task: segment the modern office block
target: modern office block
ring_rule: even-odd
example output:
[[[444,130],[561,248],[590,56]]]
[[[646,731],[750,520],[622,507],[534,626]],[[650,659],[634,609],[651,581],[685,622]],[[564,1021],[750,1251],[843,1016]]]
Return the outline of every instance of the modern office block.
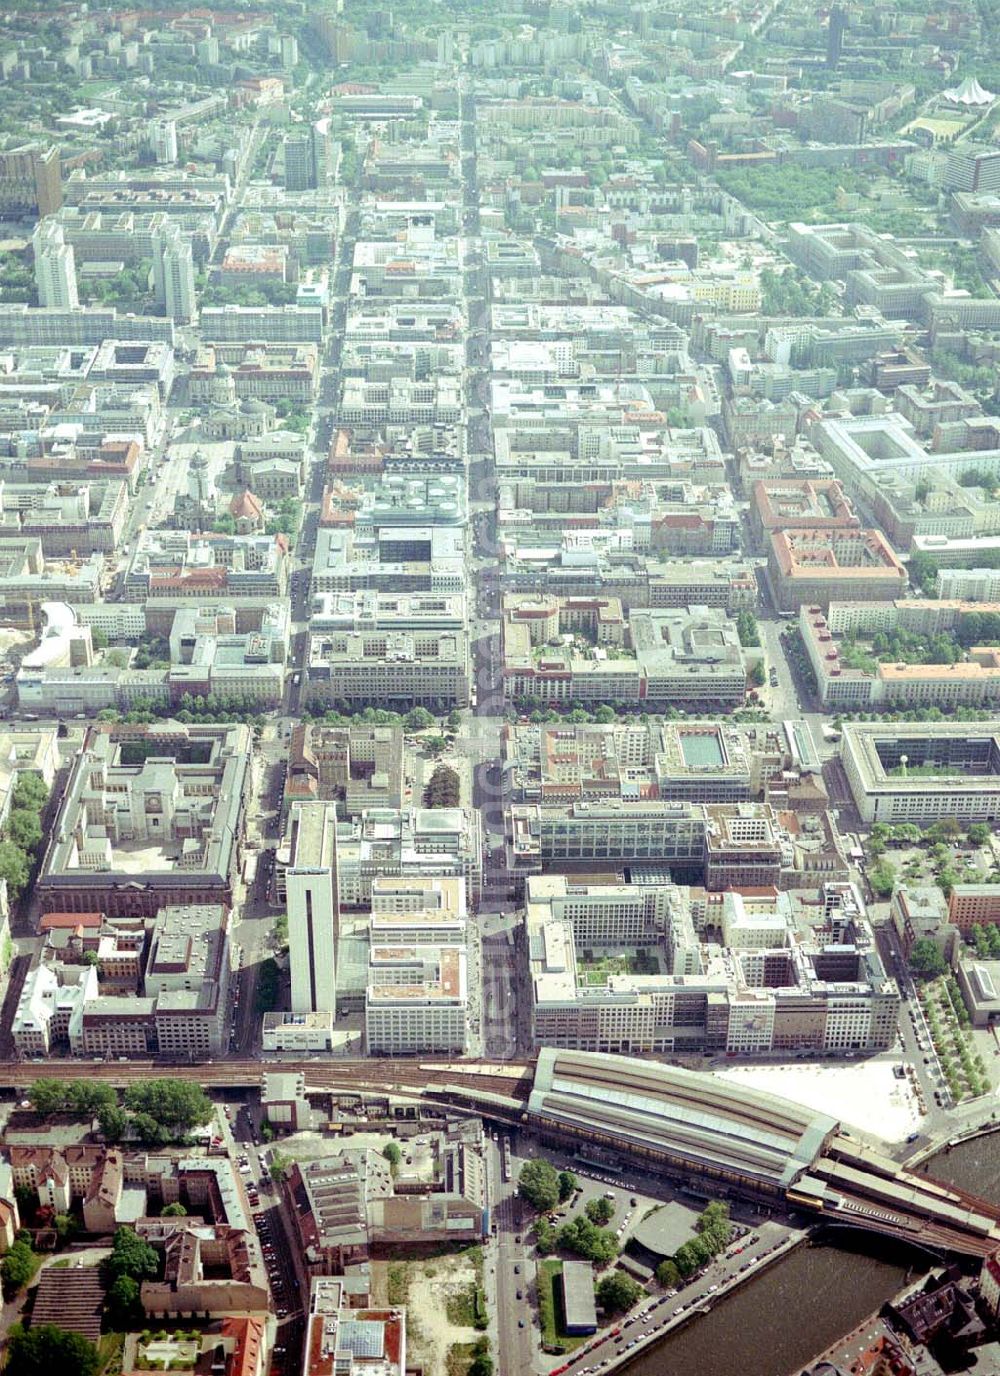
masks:
[[[326,803],[299,803],[292,808],[289,826],[291,852],[286,877],[286,901],[288,914],[292,1012],[299,1013],[334,1010],[336,1000],[336,949],[339,912],[337,878],[336,807]]]

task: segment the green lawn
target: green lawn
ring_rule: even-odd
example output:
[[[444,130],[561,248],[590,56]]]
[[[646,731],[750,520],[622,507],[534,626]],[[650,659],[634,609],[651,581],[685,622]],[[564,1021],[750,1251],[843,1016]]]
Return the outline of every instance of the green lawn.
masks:
[[[610,975],[621,974],[647,975],[659,973],[660,967],[658,959],[654,953],[642,949],[628,953],[609,955],[594,959],[587,959],[585,952],[578,962],[585,984],[596,986],[603,986]]]
[[[100,1368],[101,1376],[118,1376],[122,1368],[122,1361],[125,1338],[124,1332],[110,1332],[102,1335],[98,1344],[98,1353],[101,1364]]]
[[[562,1271],[562,1261],[550,1258],[539,1261],[537,1275],[539,1321],[543,1345],[547,1347],[561,1346],[565,1352],[570,1352],[588,1341],[588,1336],[568,1336],[563,1333],[559,1325],[562,1309],[560,1293],[554,1283]]]

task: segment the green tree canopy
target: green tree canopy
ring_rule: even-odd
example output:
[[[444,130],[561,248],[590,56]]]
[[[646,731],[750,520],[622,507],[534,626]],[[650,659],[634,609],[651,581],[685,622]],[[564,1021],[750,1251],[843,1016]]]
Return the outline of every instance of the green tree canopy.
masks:
[[[124,1110],[116,1105],[101,1110],[97,1115],[101,1132],[108,1143],[120,1143],[127,1135],[129,1128],[129,1116]]]
[[[181,1202],[177,1201],[164,1207],[161,1211],[161,1217],[182,1217],[187,1216],[187,1210]]]
[[[451,767],[442,763],[436,766],[424,791],[424,803],[430,808],[458,806],[460,799],[460,781],[458,773]]]
[[[599,1226],[605,1226],[614,1215],[615,1207],[613,1202],[603,1197],[597,1197],[589,1200],[585,1207],[586,1216],[590,1221]]]
[[[100,1366],[98,1348],[81,1335],[69,1332],[51,1324],[36,1325],[27,1330],[16,1323],[9,1332],[7,1350],[7,1370],[20,1376],[97,1376]]]
[[[49,790],[42,777],[35,773],[28,771],[23,771],[18,775],[12,796],[12,807],[29,807],[36,811],[41,811],[47,801]]]
[[[659,1264],[656,1273],[657,1281],[666,1288],[675,1288],[680,1278],[680,1273],[676,1264],[673,1260],[668,1258]]]
[[[0,879],[6,880],[10,898],[16,900],[27,886],[30,875],[29,860],[24,851],[12,840],[0,841]]]
[[[63,1082],[47,1078],[41,1078],[32,1082],[27,1091],[27,1095],[36,1113],[46,1117],[63,1110],[65,1103],[65,1087]]]
[[[11,809],[7,822],[7,831],[11,840],[24,851],[33,851],[42,840],[42,829],[38,812],[27,808],[19,807]]]
[[[619,1252],[617,1240],[610,1231],[599,1228],[585,1216],[579,1215],[561,1227],[558,1232],[559,1246],[597,1264],[605,1264],[611,1261]]]
[[[558,1174],[550,1162],[539,1158],[525,1163],[522,1167],[518,1179],[518,1191],[522,1199],[540,1212],[546,1212],[554,1208],[560,1201]]]
[[[171,1139],[172,1134],[148,1113],[136,1112],[129,1117],[129,1128],[131,1133],[137,1140],[145,1145],[158,1146],[166,1145]]]
[[[873,892],[879,897],[885,898],[891,896],[896,882],[896,867],[884,858],[880,858],[877,863],[869,869],[868,876]]]
[[[632,1307],[644,1292],[642,1286],[622,1271],[616,1270],[600,1280],[596,1288],[596,1297],[599,1304],[606,1314],[619,1313]]]
[[[724,1201],[714,1200],[707,1205],[696,1221],[695,1226],[697,1232],[705,1232],[720,1226],[729,1227],[729,1211],[728,1206]]]
[[[126,1089],[125,1106],[135,1114],[146,1114],[171,1132],[182,1134],[211,1120],[213,1109],[211,1102],[199,1085],[183,1080],[166,1078],[139,1082]]]
[[[95,1116],[117,1104],[115,1090],[107,1084],[90,1080],[64,1082],[46,1078],[42,1078],[32,1083],[27,1093],[37,1113],[47,1116],[60,1112],[76,1113],[82,1116]]]
[[[381,1153],[384,1159],[389,1163],[392,1168],[397,1168],[402,1158],[402,1154],[398,1143],[394,1141],[388,1141]]]
[[[113,1087],[105,1083],[91,1080],[80,1080],[69,1083],[66,1087],[66,1106],[69,1111],[92,1117],[117,1105],[117,1096]]]
[[[435,718],[427,709],[421,706],[416,706],[405,714],[403,721],[405,729],[409,731],[417,731],[426,729],[435,725]]]
[[[0,1269],[5,1293],[11,1295],[24,1288],[33,1278],[38,1266],[38,1259],[28,1243],[18,1240],[13,1243],[0,1262]]]
[[[545,1215],[539,1215],[534,1226],[537,1252],[541,1255],[549,1255],[556,1250],[557,1244],[556,1230],[554,1226]]]
[[[560,1202],[565,1202],[570,1199],[579,1187],[578,1179],[574,1172],[565,1169],[558,1172],[559,1198]]]
[[[285,1156],[276,1150],[272,1152],[269,1168],[270,1178],[277,1183],[281,1183],[287,1178],[292,1162],[291,1158]]]
[[[75,1217],[68,1213],[57,1213],[53,1219],[60,1247],[69,1243],[79,1230],[79,1225]]]
[[[673,1259],[681,1277],[687,1277],[694,1272],[710,1258],[712,1254],[704,1240],[700,1236],[690,1240],[682,1245],[675,1254]]]
[[[909,954],[909,966],[912,973],[918,978],[927,980],[935,978],[945,973],[947,967],[943,954],[933,940],[926,938],[916,940]]]
[[[758,647],[760,643],[759,630],[755,616],[751,611],[744,609],[737,614],[737,631],[741,646],[746,647]]]
[[[133,1326],[143,1318],[143,1311],[140,1301],[140,1284],[129,1275],[121,1274],[114,1280],[108,1290],[106,1299],[109,1313],[116,1327],[126,1329]]]
[[[155,1249],[138,1236],[132,1228],[122,1226],[116,1230],[112,1251],[105,1264],[113,1281],[124,1275],[138,1282],[147,1279],[154,1279],[159,1276],[160,1268],[159,1257]]]
[[[931,555],[920,552],[915,552],[909,557],[908,566],[911,581],[925,593],[934,593],[936,589],[936,583],[938,572],[938,564]]]

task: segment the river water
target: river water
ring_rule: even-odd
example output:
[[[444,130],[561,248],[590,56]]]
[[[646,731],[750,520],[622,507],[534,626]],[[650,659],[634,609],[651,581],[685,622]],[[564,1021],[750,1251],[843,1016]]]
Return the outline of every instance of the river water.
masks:
[[[890,1244],[859,1237],[856,1242],[821,1243],[802,1246],[716,1305],[713,1311],[651,1349],[624,1368],[629,1376],[666,1376],[676,1372],[691,1376],[790,1376],[877,1309],[902,1286],[913,1258]],[[926,1163],[927,1172],[1000,1204],[1000,1132],[964,1143]]]
[[[626,1367],[628,1376],[662,1376],[676,1372],[692,1376],[789,1376],[878,1308],[901,1287],[907,1270],[906,1258],[891,1251],[861,1251],[840,1245],[803,1245],[717,1304],[709,1315],[697,1319]]]

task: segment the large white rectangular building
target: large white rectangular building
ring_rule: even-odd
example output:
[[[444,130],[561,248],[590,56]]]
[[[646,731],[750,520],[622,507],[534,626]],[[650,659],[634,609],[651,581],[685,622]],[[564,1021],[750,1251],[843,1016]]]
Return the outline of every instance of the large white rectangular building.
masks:
[[[367,1048],[370,1054],[465,1053],[468,1000],[465,885],[459,877],[425,876],[380,876],[372,879],[371,898],[370,950],[365,1003]]]
[[[952,817],[962,824],[977,821],[994,821],[1000,818],[1000,719],[977,722],[852,722],[843,724],[841,755],[844,771],[861,818],[867,822],[912,822],[924,825]]]
[[[335,803],[307,802],[292,805],[289,823],[290,860],[285,873],[286,904],[288,919],[291,984],[291,1012],[296,1013],[333,1011],[336,1005],[336,951],[339,916],[337,869],[337,824]]]
[[[416,944],[404,945],[399,942],[371,947],[366,994],[366,1042],[369,1055],[393,1055],[446,1053],[465,1054],[468,993],[467,978],[467,955],[465,946]]]

